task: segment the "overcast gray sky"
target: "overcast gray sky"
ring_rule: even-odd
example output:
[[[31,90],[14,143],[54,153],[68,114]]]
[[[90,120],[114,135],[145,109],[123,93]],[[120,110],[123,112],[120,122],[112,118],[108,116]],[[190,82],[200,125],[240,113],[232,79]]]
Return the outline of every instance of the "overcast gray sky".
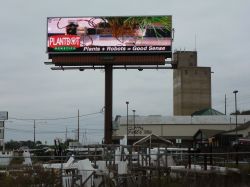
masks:
[[[42,62],[47,61],[46,46],[46,17],[62,16],[113,16],[136,15],[172,15],[175,34],[173,49],[182,50],[195,50],[195,34],[198,54],[198,65],[212,67],[212,105],[216,110],[224,111],[224,95],[227,94],[228,100],[228,113],[232,112],[234,108],[234,96],[232,92],[235,89],[239,90],[238,97],[238,106],[240,110],[250,109],[249,70],[250,48],[250,24],[249,20],[250,14],[250,1],[246,0],[235,1],[221,0],[204,1],[200,0],[179,1],[173,0],[128,0],[124,1],[116,0],[94,0],[88,1],[78,0],[74,1],[54,0],[45,0],[41,1],[27,0],[23,1],[17,0],[9,0],[1,3],[0,10],[0,21],[1,25],[0,46],[0,111],[9,111],[9,118],[51,118],[76,116],[79,108],[80,115],[98,112],[104,105],[104,73],[98,70],[91,70],[82,72],[76,71],[53,71]],[[148,115],[152,114],[173,115],[173,109],[172,70],[145,70],[141,72],[134,70],[114,70],[113,115],[126,115],[126,100],[130,102],[130,114],[134,108],[138,115]],[[66,137],[63,133],[67,127],[71,133],[77,125],[77,119],[52,121],[46,120],[37,121],[37,131],[45,134],[37,134],[37,139],[44,141],[52,142],[54,137]],[[32,128],[33,122],[10,119],[6,124],[7,129],[6,140],[14,139],[19,140],[33,139]],[[102,136],[103,122],[103,114],[98,114],[81,118],[81,129],[87,129],[88,141],[100,140]],[[51,130],[52,134],[45,133]],[[73,138],[73,133],[68,134]],[[19,129],[23,129],[22,133]]]

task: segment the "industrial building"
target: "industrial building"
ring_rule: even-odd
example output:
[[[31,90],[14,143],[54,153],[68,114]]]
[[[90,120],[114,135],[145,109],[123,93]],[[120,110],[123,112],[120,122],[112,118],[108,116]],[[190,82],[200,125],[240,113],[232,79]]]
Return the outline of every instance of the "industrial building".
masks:
[[[198,67],[197,62],[197,51],[176,51],[173,55],[173,64],[175,65],[176,69],[173,70],[173,112],[175,116],[185,116],[190,115],[195,112],[207,108],[211,108],[211,67]]]
[[[127,116],[116,116],[115,120],[113,123],[113,141],[116,142],[120,139],[125,135],[128,135],[128,139],[130,143],[134,142],[150,134],[154,134],[172,141],[175,143],[183,145],[188,145],[192,144],[194,135],[201,129],[204,129],[216,131],[227,131],[234,130],[236,126],[235,123],[235,116],[231,115],[214,115],[192,116],[169,116],[151,115],[147,116],[129,115],[127,120]],[[246,122],[250,121],[250,115],[238,115],[237,123],[239,127]],[[250,133],[250,131],[246,133]]]
[[[215,135],[219,133],[229,133],[234,134],[236,126],[240,127],[250,120],[250,115],[238,115],[238,119],[236,123],[236,116],[232,115],[229,116],[222,113],[211,108],[212,103],[211,98],[211,67],[199,67],[197,61],[197,51],[177,51],[173,53],[173,68],[174,66],[173,75],[173,110],[174,116],[164,116],[158,115],[140,116],[136,115],[122,116],[116,116],[116,117],[113,123],[113,132],[112,136],[113,142],[118,142],[124,135],[128,135],[128,141],[130,144],[142,138],[151,134],[170,140],[173,142],[182,146],[192,145],[194,141],[194,138],[199,139],[201,133],[205,136]],[[241,137],[245,137],[250,134],[249,128],[245,128]]]

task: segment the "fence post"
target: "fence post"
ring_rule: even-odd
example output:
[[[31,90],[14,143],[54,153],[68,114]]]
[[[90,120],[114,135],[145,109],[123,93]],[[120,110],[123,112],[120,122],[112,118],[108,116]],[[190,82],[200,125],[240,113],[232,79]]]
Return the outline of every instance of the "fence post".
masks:
[[[61,183],[61,186],[63,186],[63,162],[62,155],[60,155],[61,159],[61,170],[60,174],[61,180],[60,179]]]
[[[238,160],[239,162],[238,153],[238,149],[239,147],[237,143],[236,148],[236,158],[235,156],[236,160],[236,165],[238,168]]]
[[[165,147],[165,167],[168,168],[168,156],[167,147]]]
[[[213,163],[213,157],[212,144],[210,146],[210,164],[212,167]]]
[[[191,157],[190,148],[188,148],[188,169],[191,169]]]
[[[205,152],[204,157],[204,170],[207,170],[207,154]]]

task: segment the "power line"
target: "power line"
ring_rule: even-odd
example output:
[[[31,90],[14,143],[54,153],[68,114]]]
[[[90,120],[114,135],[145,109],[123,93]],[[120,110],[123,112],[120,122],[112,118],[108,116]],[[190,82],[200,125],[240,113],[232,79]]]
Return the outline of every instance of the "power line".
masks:
[[[33,131],[31,130],[18,129],[10,128],[5,127],[6,130],[15,131],[22,132],[33,133]]]
[[[26,121],[37,120],[41,121],[39,120],[47,120],[45,121],[54,120],[64,120],[69,119],[78,118],[78,116],[72,116],[68,117],[64,117],[50,118],[21,118],[13,117],[9,117],[9,119],[16,120],[21,120]],[[99,114],[103,113],[103,110],[100,110],[102,111],[87,114],[79,115],[79,118],[87,116],[96,115],[94,114]]]
[[[246,102],[244,101],[240,101],[242,102],[238,102],[238,104],[239,106],[249,104],[250,102],[250,101]],[[215,104],[214,106],[216,107],[224,105],[224,103],[219,103],[221,104]],[[227,105],[229,103],[232,104],[227,106],[231,106],[232,109],[233,105],[232,107],[233,103],[233,101],[228,101],[230,102],[227,102]],[[222,102],[222,101],[221,100],[221,102]]]
[[[20,129],[12,128],[5,128],[6,130],[20,132],[29,133],[33,133],[33,131],[31,130]],[[42,130],[42,131],[40,130],[35,132],[38,134],[49,133],[65,133],[65,131],[54,131]],[[81,130],[80,133],[82,133],[88,131],[88,133],[92,134],[95,133],[99,133],[101,131],[103,131],[103,129],[99,129],[101,130],[98,132],[95,132],[96,130],[100,130],[98,129],[84,129],[86,130]],[[67,131],[70,133],[74,133],[78,130],[77,129],[75,130]],[[94,132],[93,131],[91,132],[89,131],[94,130]]]
[[[105,129],[95,128],[88,128],[84,127],[79,129],[81,130],[79,131],[86,131],[84,130],[93,131],[102,131]],[[76,128],[68,127],[67,126],[68,131],[69,129],[73,130],[76,130]]]

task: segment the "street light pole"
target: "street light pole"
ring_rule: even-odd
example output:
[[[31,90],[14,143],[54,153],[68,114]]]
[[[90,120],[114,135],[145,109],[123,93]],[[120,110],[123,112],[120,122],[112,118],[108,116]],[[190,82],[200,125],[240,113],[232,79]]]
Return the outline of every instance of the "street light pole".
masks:
[[[235,157],[236,161],[236,165],[238,166],[238,158],[239,160],[238,156],[238,152],[239,144],[238,140],[237,125],[237,97],[236,96],[238,92],[238,90],[234,90],[233,92],[235,95],[235,111],[236,123],[235,121],[236,126],[235,130],[236,138],[235,137],[236,144],[236,148],[235,146],[236,150],[236,159]]]
[[[128,106],[129,102],[127,101],[126,100],[127,110],[127,146],[128,144]]]
[[[236,138],[236,142],[238,145],[238,139],[237,126],[237,96],[236,96],[238,92],[238,90],[234,90],[233,92],[235,95],[235,116],[236,122],[235,120],[236,129],[235,127]]]
[[[80,136],[79,138],[80,134],[79,121],[79,108],[78,111],[78,123],[77,134],[77,138],[78,142],[80,142],[80,138],[79,140]]]
[[[133,116],[134,126],[133,130],[134,140],[135,142],[135,114],[136,110],[132,110],[133,112]]]

